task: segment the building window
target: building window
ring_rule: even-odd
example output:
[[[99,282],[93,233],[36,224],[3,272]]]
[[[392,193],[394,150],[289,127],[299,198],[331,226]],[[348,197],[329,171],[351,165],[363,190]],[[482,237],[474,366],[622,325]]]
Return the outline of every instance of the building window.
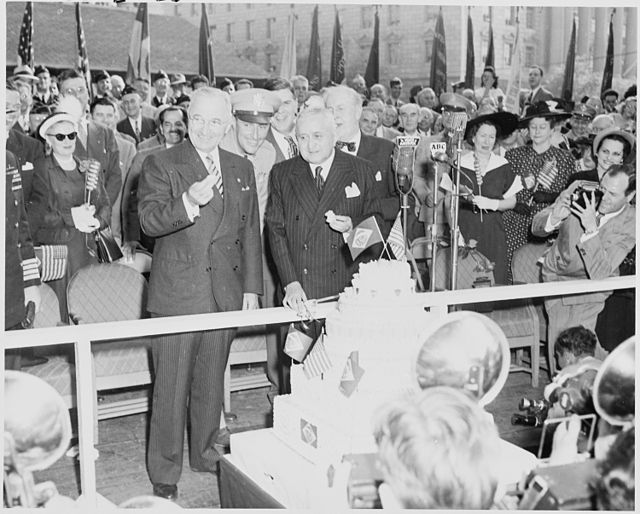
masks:
[[[273,36],[273,28],[275,24],[276,20],[276,18],[272,17],[266,19],[266,38],[270,40]]]
[[[535,18],[534,20],[535,12],[535,8],[533,7],[527,7],[526,10],[526,27],[530,29],[533,29],[535,25]]]
[[[227,23],[226,28],[226,42],[232,42],[232,35],[233,23]]]
[[[531,46],[526,46],[525,51],[525,66],[530,66],[534,64],[535,60],[535,47]]]
[[[433,35],[431,35],[425,42],[425,63],[430,63],[431,61],[433,45]]]
[[[246,5],[247,10],[248,9],[252,9],[253,5],[254,4],[248,3]]]
[[[197,13],[198,6],[199,8],[198,4],[194,3],[192,4],[191,5],[191,16],[195,16],[199,13]]]
[[[509,43],[505,43],[504,48],[504,65],[506,66],[510,66],[512,62],[512,56],[511,56],[513,49],[513,44]]]
[[[388,50],[388,63],[391,65],[397,65],[399,60],[398,55],[399,54],[398,50],[399,44],[394,42],[395,43],[389,43],[387,48]]]
[[[266,53],[265,56],[265,69],[269,72],[271,72],[273,67],[272,60],[272,54],[270,53]]]
[[[360,25],[361,29],[371,28],[373,23],[373,7],[369,6],[364,6],[360,8],[361,17],[361,21]]]
[[[214,10],[214,4],[212,3],[210,4],[208,4],[207,9],[209,14],[213,14]]]
[[[232,8],[232,4],[228,3],[227,6],[227,12],[231,12]]]
[[[399,6],[397,5],[389,5],[388,8],[388,24],[390,25],[394,25],[399,23],[400,21],[400,15]]]
[[[246,21],[246,40],[250,41],[251,40],[253,39],[253,20],[248,20],[250,21]]]
[[[517,7],[510,7],[509,9],[509,16],[505,19],[505,23],[508,25],[515,25],[516,21],[517,13]]]

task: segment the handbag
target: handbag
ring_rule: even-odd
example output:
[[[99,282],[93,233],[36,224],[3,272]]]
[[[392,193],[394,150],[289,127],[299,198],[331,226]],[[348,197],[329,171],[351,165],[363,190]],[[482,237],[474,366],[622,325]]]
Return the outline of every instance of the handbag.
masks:
[[[115,240],[110,227],[106,226],[105,228],[96,230],[94,233],[97,257],[100,263],[111,263],[122,258],[123,256],[119,246]]]

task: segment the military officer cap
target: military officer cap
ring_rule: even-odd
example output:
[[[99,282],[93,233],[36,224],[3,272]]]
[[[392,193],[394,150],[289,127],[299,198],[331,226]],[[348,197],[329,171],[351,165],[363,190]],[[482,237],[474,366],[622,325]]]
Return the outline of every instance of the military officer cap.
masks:
[[[106,70],[102,70],[97,72],[92,75],[92,81],[93,83],[97,83],[105,79],[110,78],[109,74]]]
[[[280,105],[280,99],[272,92],[264,89],[254,88],[250,88],[230,93],[233,113],[235,117],[243,121],[254,123],[269,123],[270,119],[278,109]]]
[[[472,115],[475,109],[475,107],[473,103],[463,96],[455,93],[442,93],[439,99],[441,104],[444,109],[452,111],[466,112],[468,116]]]

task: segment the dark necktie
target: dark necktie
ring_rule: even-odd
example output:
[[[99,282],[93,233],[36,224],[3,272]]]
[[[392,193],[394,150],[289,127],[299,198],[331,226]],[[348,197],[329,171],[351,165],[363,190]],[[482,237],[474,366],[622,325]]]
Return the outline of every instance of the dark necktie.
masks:
[[[324,182],[325,182],[322,176],[322,167],[318,165],[315,169],[315,182],[318,194],[318,198],[320,198],[322,194],[322,191],[324,186]]]
[[[339,141],[338,140],[337,145],[339,149],[343,149],[346,147],[349,152],[355,152],[356,150],[356,146],[355,142],[349,142]]]

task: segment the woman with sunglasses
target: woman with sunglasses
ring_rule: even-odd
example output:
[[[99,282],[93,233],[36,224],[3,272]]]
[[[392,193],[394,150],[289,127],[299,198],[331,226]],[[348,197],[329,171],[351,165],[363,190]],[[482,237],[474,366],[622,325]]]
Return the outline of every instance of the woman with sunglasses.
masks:
[[[34,245],[66,245],[68,249],[66,277],[49,282],[59,299],[62,320],[69,319],[66,304],[66,288],[68,280],[77,271],[84,266],[98,262],[93,234],[96,229],[105,227],[110,219],[111,209],[107,194],[104,188],[102,172],[87,172],[87,164],[79,161],[74,155],[77,139],[77,125],[74,118],[67,113],[57,112],[45,119],[39,129],[39,134],[46,143],[47,156],[35,164],[33,186],[27,209]]]

